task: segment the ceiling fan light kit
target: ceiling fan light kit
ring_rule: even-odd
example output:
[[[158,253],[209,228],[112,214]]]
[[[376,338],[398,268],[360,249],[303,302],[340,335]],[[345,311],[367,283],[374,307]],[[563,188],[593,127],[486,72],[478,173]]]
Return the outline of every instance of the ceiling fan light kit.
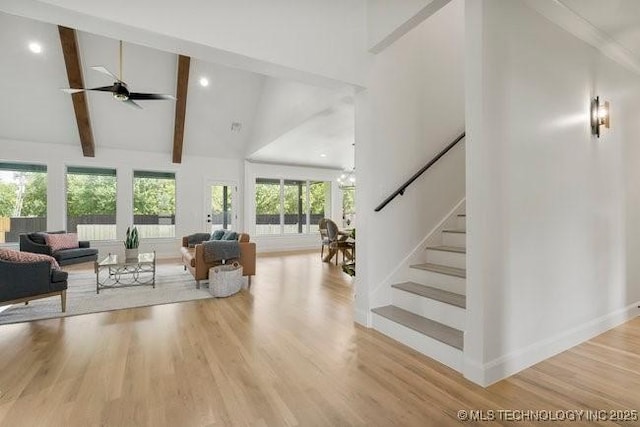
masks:
[[[117,101],[123,102],[135,108],[142,109],[142,107],[134,101],[145,100],[175,100],[175,96],[164,94],[146,93],[130,92],[126,83],[122,79],[122,56],[123,48],[122,41],[120,41],[120,49],[119,64],[120,76],[118,77],[103,66],[95,66],[89,67],[93,70],[109,76],[115,80],[113,85],[89,89],[83,88],[68,88],[62,89],[64,92],[73,94],[79,92],[87,91],[106,92],[110,92]]]

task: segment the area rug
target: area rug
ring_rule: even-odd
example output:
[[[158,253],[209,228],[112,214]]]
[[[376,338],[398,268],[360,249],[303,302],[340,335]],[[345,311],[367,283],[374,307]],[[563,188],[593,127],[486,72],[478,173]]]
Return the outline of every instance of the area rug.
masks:
[[[67,308],[65,313],[61,313],[61,301],[59,296],[30,301],[28,305],[20,304],[13,305],[0,313],[0,324],[6,324],[100,312],[129,308],[163,304],[209,298],[213,298],[205,282],[200,289],[196,289],[196,284],[192,275],[184,270],[182,266],[177,264],[169,265],[157,265],[155,289],[151,285],[121,288],[101,289],[100,294],[96,294],[96,275],[90,271],[69,271],[67,295]]]

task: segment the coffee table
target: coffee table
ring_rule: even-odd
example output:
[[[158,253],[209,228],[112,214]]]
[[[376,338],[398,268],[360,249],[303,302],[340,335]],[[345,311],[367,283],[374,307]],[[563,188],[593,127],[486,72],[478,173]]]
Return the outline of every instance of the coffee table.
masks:
[[[140,253],[137,258],[131,258],[127,259],[111,253],[106,258],[99,262],[96,261],[94,266],[96,275],[96,291],[99,295],[100,289],[135,286],[152,285],[155,289],[156,259],[155,251],[151,253]]]

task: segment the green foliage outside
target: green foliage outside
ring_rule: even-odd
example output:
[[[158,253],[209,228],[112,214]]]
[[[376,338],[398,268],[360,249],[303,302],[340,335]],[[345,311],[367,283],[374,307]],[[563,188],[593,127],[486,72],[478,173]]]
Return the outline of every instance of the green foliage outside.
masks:
[[[68,216],[73,217],[85,215],[116,215],[116,177],[111,176],[87,175],[67,174],[67,212]]]
[[[347,188],[343,189],[343,214],[355,214],[355,187],[350,187],[352,188]]]
[[[17,185],[13,183],[0,182],[0,217],[9,217],[13,215],[16,199]]]
[[[146,178],[134,178],[134,215],[175,215],[175,179]]]
[[[69,216],[94,215],[107,215],[116,213],[117,186],[115,177],[110,176],[67,174],[67,212]],[[134,214],[167,214],[171,215],[175,213],[175,180],[148,178],[137,178],[134,182]],[[15,176],[24,175],[25,183],[25,190],[20,217],[45,217],[47,209],[47,198],[46,173],[30,172],[16,172]],[[9,217],[13,216],[18,193],[18,184],[11,182],[0,182],[0,217]]]
[[[14,178],[22,178],[24,175],[25,189],[20,216],[25,217],[46,217],[47,198],[46,185],[46,173],[34,172],[15,172]],[[18,196],[18,184],[11,182],[0,182],[0,217],[13,217]]]
[[[262,183],[256,183],[256,214],[263,214],[280,215],[280,184]],[[309,186],[309,196],[310,210],[311,214],[323,214],[325,207],[325,201],[330,183],[326,182],[312,182]],[[285,182],[284,195],[284,213],[298,213],[299,192],[297,182],[291,181]],[[302,182],[302,192],[301,192],[303,211],[306,215],[306,182]]]
[[[256,184],[256,214],[280,214],[280,184]]]

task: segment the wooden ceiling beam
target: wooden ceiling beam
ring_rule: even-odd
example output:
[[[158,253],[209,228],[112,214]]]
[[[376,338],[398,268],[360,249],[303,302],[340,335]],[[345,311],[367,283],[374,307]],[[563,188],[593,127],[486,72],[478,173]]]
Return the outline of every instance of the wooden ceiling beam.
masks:
[[[84,84],[76,33],[74,29],[58,26],[61,44],[70,88],[79,89],[85,87]],[[79,92],[71,95],[75,113],[76,119],[82,150],[85,157],[95,157],[95,146],[89,114],[86,93],[84,92]]]
[[[185,121],[187,96],[190,64],[190,57],[181,55],[179,55],[178,62],[176,99],[174,130],[173,151],[173,163],[181,163],[182,159]]]

